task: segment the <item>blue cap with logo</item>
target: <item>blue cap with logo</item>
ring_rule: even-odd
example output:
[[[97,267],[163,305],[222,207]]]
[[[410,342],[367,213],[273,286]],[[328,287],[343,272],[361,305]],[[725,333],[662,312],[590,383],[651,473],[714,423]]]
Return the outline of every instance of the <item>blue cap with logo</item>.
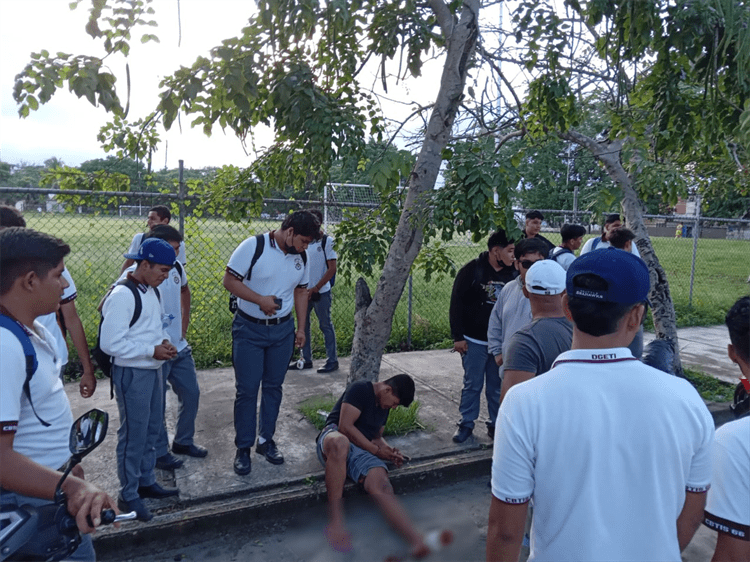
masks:
[[[623,250],[612,248],[598,250],[594,250],[579,257],[573,261],[568,270],[566,280],[567,292],[570,297],[577,297],[602,302],[608,302],[629,305],[647,301],[650,284],[648,267],[641,258]],[[606,289],[601,290],[579,287],[574,284],[575,277],[582,274],[591,274],[599,277],[606,282]]]
[[[152,263],[163,265],[168,265],[173,266],[176,260],[176,254],[173,247],[167,241],[156,238],[148,238],[143,241],[138,250],[135,254],[124,254],[125,259],[140,260],[146,260]]]

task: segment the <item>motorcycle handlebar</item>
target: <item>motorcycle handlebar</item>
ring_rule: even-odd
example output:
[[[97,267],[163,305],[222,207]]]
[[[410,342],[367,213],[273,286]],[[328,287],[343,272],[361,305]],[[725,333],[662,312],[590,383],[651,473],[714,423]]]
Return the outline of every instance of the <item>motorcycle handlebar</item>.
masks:
[[[114,510],[110,509],[106,509],[101,512],[101,525],[109,525],[114,523],[118,523],[122,521],[132,520],[136,519],[137,515],[135,511],[118,515],[115,514]],[[87,516],[87,521],[90,526],[94,526],[90,516]]]

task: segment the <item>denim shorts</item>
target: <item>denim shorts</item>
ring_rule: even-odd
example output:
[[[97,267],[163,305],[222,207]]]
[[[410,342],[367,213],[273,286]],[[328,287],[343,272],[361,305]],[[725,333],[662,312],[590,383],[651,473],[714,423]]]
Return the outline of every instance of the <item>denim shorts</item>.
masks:
[[[369,471],[374,468],[381,467],[388,471],[386,463],[374,455],[355,445],[350,443],[349,451],[347,456],[346,467],[347,476],[356,483],[363,482]],[[338,426],[335,424],[327,424],[317,437],[316,445],[317,455],[321,464],[325,467],[325,462],[323,454],[323,444],[326,436],[333,431],[338,431]]]

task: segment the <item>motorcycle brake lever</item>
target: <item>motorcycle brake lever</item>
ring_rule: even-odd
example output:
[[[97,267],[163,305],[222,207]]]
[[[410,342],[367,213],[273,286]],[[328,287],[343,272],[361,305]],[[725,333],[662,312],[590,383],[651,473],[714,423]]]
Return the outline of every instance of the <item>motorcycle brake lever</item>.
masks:
[[[115,514],[114,510],[110,509],[102,510],[101,517],[101,525],[109,525],[114,523],[118,523],[122,521],[133,520],[137,518],[137,515],[135,511],[118,515]],[[87,521],[90,526],[94,526],[90,516],[87,516]]]
[[[137,519],[137,514],[134,510],[130,512],[118,515],[114,518],[114,523],[118,523],[124,521],[133,520]]]

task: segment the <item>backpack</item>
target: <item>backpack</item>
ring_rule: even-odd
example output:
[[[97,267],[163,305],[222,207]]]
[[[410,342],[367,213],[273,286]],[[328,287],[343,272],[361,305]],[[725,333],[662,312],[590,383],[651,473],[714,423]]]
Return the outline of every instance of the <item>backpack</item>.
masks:
[[[23,391],[27,398],[34,414],[44,427],[49,427],[51,424],[41,419],[35,410],[32,400],[30,390],[30,382],[38,367],[38,362],[32,342],[26,331],[19,322],[5,315],[0,313],[0,326],[11,332],[20,341],[26,360],[26,370],[25,380],[23,386]]]
[[[593,242],[592,244],[591,251],[596,250],[597,247],[602,240],[601,237],[596,237]]]
[[[247,273],[245,279],[250,279],[252,270],[255,264],[264,250],[265,240],[264,234],[258,234],[256,237],[256,248]],[[229,301],[229,310],[231,314],[235,314],[238,309],[237,296],[231,293],[230,292]]]
[[[555,253],[555,251],[558,247],[557,247],[552,249],[549,253],[548,258],[556,262],[558,262],[558,257],[566,253],[575,254],[570,249],[566,248],[559,247],[562,250],[559,252]]]
[[[247,273],[244,278],[248,280],[251,278],[251,273],[254,266],[263,252],[265,244],[265,239],[264,234],[258,234],[256,237],[256,248]],[[229,309],[230,313],[235,314],[238,309],[237,296],[231,293],[230,292],[229,301]],[[300,254],[304,265],[306,265],[307,258],[306,251]]]
[[[91,356],[94,358],[103,374],[110,379],[110,398],[114,398],[113,382],[111,378],[112,366],[112,357],[101,349],[101,332],[103,321],[103,314],[100,314],[100,318],[96,343],[94,347],[91,351]],[[129,326],[132,327],[140,317],[142,310],[142,299],[136,283],[126,277],[125,279],[119,281],[112,286],[102,300],[102,305],[117,285],[124,285],[132,292],[135,302],[135,308]],[[160,302],[160,294],[157,288],[153,287],[157,297]]]
[[[321,245],[323,250],[324,257],[327,267],[327,262],[328,260],[326,250],[326,244],[329,237],[327,234],[323,234],[321,241]],[[334,287],[336,279],[336,272],[329,281],[331,289]]]

